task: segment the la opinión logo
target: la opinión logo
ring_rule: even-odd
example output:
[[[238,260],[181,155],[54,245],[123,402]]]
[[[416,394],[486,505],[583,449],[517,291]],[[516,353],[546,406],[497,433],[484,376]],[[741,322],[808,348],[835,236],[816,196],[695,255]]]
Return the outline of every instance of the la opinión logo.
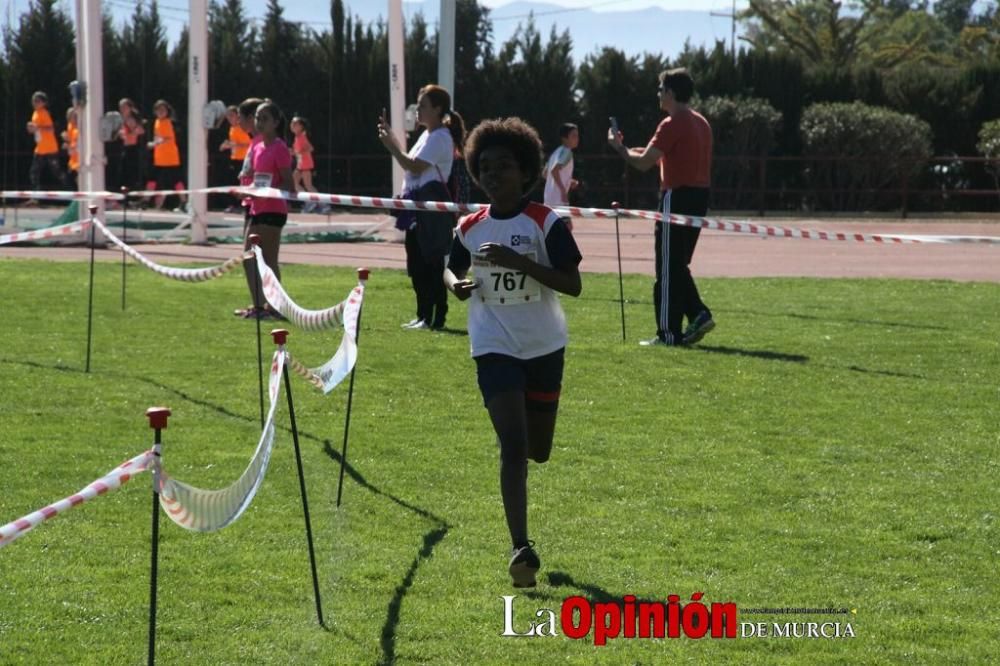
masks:
[[[701,602],[704,593],[697,592],[691,595],[689,604],[680,604],[680,595],[669,595],[666,602],[638,600],[634,595],[625,595],[621,601],[593,602],[581,596],[572,596],[564,600],[557,616],[554,610],[543,608],[535,612],[535,619],[519,630],[515,628],[514,611],[515,595],[504,595],[504,637],[555,637],[561,634],[576,640],[584,639],[591,635],[595,646],[604,646],[610,638],[678,638],[683,635],[689,638],[699,639],[708,635],[712,638],[736,638],[738,633],[737,606],[734,602],[705,604]]]
[[[680,595],[669,595],[666,602],[639,600],[633,595],[626,595],[619,601],[593,602],[582,596],[572,596],[565,599],[558,611],[542,608],[536,611],[533,619],[526,624],[515,622],[515,595],[504,595],[504,624],[503,637],[555,637],[561,635],[576,640],[592,637],[594,646],[605,646],[609,639],[655,639],[688,637],[692,639],[711,638],[766,638],[822,639],[855,638],[856,634],[851,622],[737,622],[738,606],[733,602],[704,604],[702,592],[694,592],[688,603],[682,604]],[[858,611],[844,608],[750,608],[743,611],[749,615],[856,615]]]

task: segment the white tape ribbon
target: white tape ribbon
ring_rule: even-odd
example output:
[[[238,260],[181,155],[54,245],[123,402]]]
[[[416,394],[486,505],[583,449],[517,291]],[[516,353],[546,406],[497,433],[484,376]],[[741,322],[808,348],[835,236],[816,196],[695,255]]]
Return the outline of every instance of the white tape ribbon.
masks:
[[[273,356],[269,381],[270,406],[257,448],[249,464],[239,478],[228,487],[218,490],[201,489],[174,479],[165,472],[161,461],[157,462],[161,483],[159,494],[160,504],[171,520],[182,527],[192,531],[208,532],[221,529],[238,519],[249,506],[264,479],[273,448],[275,430],[274,422],[283,373],[286,352],[280,348]]]

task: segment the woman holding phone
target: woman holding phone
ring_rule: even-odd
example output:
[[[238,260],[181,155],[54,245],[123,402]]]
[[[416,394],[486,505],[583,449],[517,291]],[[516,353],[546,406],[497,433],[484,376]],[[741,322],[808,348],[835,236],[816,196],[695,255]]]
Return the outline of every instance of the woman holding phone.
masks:
[[[446,182],[452,167],[456,146],[463,145],[465,130],[463,118],[452,109],[449,91],[440,86],[430,83],[419,90],[417,106],[417,124],[425,128],[411,149],[405,153],[393,134],[383,109],[377,128],[379,139],[403,170],[402,199],[424,201],[452,201]],[[416,298],[416,317],[402,326],[408,330],[443,329],[448,309],[447,290],[443,281],[446,257],[450,249],[455,221],[455,214],[424,211],[405,211],[397,217],[397,228],[404,231],[408,273]]]

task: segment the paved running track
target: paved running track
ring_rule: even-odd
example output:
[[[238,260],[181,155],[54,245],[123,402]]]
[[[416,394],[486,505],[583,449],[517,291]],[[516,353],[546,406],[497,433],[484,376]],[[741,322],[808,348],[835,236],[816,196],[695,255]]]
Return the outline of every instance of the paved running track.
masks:
[[[883,244],[772,238],[704,231],[691,268],[697,277],[754,277],[773,276],[910,278],[1000,282],[1000,245],[943,244]],[[383,223],[387,242],[287,244],[281,250],[281,263],[403,269],[404,249],[387,215],[343,213],[331,217],[335,222]],[[814,220],[770,217],[762,218],[729,218],[787,227],[868,233],[1000,236],[1000,218],[995,217],[901,221],[897,218],[853,220],[843,218]],[[573,230],[584,256],[583,271],[612,273],[617,271],[614,220],[575,219]],[[630,219],[620,221],[622,266],[625,273],[652,275],[654,266],[652,222]],[[237,253],[237,245],[198,246],[177,244],[141,244],[137,249],[159,263],[221,262]],[[90,250],[83,247],[24,247],[0,247],[0,257],[35,258],[59,261],[86,260]],[[120,261],[119,251],[98,250],[98,259]],[[295,219],[322,221],[318,216],[293,215]]]

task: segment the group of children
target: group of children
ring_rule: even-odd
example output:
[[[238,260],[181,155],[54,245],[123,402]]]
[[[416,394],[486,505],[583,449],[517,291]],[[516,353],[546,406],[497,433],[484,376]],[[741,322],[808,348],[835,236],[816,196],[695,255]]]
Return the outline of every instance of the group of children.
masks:
[[[181,203],[174,211],[182,212],[186,203],[185,187],[175,126],[176,118],[172,105],[166,100],[157,100],[153,106],[152,138],[143,145],[142,140],[147,131],[147,124],[135,102],[130,97],[119,100],[118,108],[121,124],[114,139],[120,142],[120,156],[117,168],[118,183],[132,192],[142,189],[175,190]],[[56,129],[48,107],[49,101],[46,92],[38,91],[32,95],[33,112],[26,131],[34,135],[35,145],[29,176],[32,190],[42,190],[43,175],[60,187],[76,190],[80,162],[78,144],[80,133],[76,107],[68,108],[66,115],[66,129],[60,133],[61,143],[56,140]],[[309,137],[309,121],[297,115],[288,126],[294,137],[290,150],[296,161],[293,176],[296,189],[313,192],[314,149]],[[228,137],[220,146],[220,151],[229,151],[231,170],[235,180],[250,147],[250,135],[240,126],[237,106],[229,106],[226,117],[229,124]],[[144,177],[144,147],[152,153],[152,175],[147,181]],[[308,202],[302,212],[329,212],[329,207]],[[163,209],[166,196],[158,196],[153,203],[156,208]],[[63,170],[60,149],[67,154],[67,171]],[[24,202],[26,206],[38,205],[34,199]]]
[[[119,101],[119,113],[122,121],[116,137],[121,143],[121,156],[118,167],[119,182],[130,190],[137,190],[144,186],[148,188],[184,190],[184,185],[180,169],[181,161],[173,125],[173,108],[164,100],[158,100],[154,105],[153,139],[145,145],[153,152],[154,179],[146,183],[142,182],[142,157],[140,141],[146,130],[145,123],[135,103],[129,97]],[[66,129],[60,133],[61,144],[57,143],[54,123],[48,108],[48,98],[45,92],[39,91],[32,95],[33,114],[25,129],[34,136],[35,145],[32,163],[29,174],[32,190],[42,190],[42,178],[46,171],[49,178],[61,187],[76,190],[80,160],[78,147],[80,132],[76,107],[70,107],[66,114]],[[66,151],[68,172],[63,172],[59,149]],[[156,206],[162,207],[164,197],[157,197]],[[34,199],[24,202],[25,206],[38,205]],[[183,206],[184,195],[180,194]]]

